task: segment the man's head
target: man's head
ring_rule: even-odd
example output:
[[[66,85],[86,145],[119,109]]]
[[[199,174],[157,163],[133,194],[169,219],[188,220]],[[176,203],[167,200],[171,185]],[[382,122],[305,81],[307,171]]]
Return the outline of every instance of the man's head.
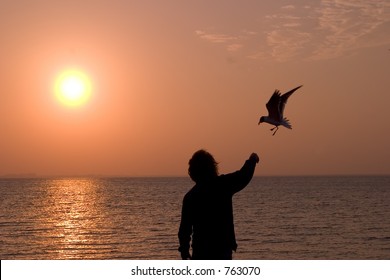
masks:
[[[218,164],[214,158],[211,154],[204,150],[199,150],[193,154],[192,158],[189,160],[189,164],[188,173],[192,180],[196,182],[196,183],[208,180],[217,176],[218,176]]]

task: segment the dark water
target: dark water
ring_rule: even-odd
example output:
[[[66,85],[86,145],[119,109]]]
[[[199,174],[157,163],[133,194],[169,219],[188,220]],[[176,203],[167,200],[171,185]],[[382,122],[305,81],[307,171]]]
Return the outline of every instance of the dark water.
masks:
[[[177,234],[183,195],[193,186],[188,178],[113,178],[109,179],[0,179],[0,259],[179,259]],[[233,259],[390,259],[390,176],[378,177],[255,177],[248,187],[234,197],[236,235],[239,247]]]

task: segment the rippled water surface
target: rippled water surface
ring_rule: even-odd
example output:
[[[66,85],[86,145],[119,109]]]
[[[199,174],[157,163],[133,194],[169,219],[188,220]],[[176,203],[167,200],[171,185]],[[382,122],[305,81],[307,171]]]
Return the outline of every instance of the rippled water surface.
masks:
[[[188,178],[111,178],[107,179],[0,179],[0,259],[179,259],[177,233],[179,224],[182,198],[193,185]],[[236,237],[239,246],[234,259],[390,259],[390,177],[258,177],[253,179],[249,186],[234,197]]]

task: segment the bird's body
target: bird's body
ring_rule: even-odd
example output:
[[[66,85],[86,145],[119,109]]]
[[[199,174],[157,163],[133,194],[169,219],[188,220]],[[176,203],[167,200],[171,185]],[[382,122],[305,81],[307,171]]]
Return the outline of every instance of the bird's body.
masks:
[[[291,129],[292,127],[288,119],[283,116],[285,105],[289,97],[298,89],[303,86],[301,85],[289,91],[282,95],[279,90],[275,90],[273,94],[266,105],[268,112],[268,116],[262,116],[260,119],[258,124],[265,122],[275,126],[275,127],[271,129],[272,132],[275,128],[274,136],[279,126],[281,125],[287,128]]]

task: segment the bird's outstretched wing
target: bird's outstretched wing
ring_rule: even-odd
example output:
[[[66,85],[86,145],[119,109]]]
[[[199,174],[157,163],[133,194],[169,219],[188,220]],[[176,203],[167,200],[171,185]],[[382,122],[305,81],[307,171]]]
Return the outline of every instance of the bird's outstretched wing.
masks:
[[[288,99],[295,91],[301,87],[303,86],[301,85],[287,92],[280,97],[279,110],[281,118],[283,118],[283,115],[284,109]]]
[[[269,100],[266,105],[266,107],[268,111],[268,117],[277,121],[281,120],[280,113],[279,109],[281,101],[281,95],[279,90],[275,90],[275,91]]]

